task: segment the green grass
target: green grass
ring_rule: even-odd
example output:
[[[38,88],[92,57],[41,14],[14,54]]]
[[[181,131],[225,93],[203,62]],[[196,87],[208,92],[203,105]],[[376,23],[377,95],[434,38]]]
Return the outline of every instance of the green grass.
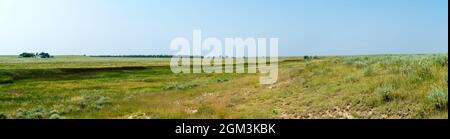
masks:
[[[278,83],[271,85],[259,85],[259,75],[253,74],[173,74],[168,65],[170,59],[146,58],[108,58],[73,56],[57,56],[52,59],[21,59],[11,56],[0,56],[0,118],[49,118],[53,119],[68,118],[251,118],[395,118],[448,118],[448,55],[384,55],[362,56],[324,57],[306,60],[302,57],[286,57],[280,59]]]
[[[46,59],[32,58],[17,58],[17,56],[0,56],[0,69],[42,69],[65,68],[89,68],[108,67],[112,67],[135,66],[148,66],[163,65],[168,66],[170,59],[168,58],[113,58],[115,57],[109,58],[92,57],[78,56],[55,56],[55,58]]]

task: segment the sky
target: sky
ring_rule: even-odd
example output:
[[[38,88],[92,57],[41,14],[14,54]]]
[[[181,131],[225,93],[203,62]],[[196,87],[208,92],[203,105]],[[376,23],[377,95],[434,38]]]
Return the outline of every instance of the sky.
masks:
[[[177,37],[191,38],[193,30],[202,30],[203,37],[215,37],[223,39],[233,37],[245,38],[250,37],[279,38],[279,55],[284,56],[311,55],[353,55],[378,54],[448,53],[448,0],[0,0],[0,55],[14,55],[24,52],[46,52],[56,55],[124,55],[147,54],[172,54],[176,52],[170,50],[170,42]]]

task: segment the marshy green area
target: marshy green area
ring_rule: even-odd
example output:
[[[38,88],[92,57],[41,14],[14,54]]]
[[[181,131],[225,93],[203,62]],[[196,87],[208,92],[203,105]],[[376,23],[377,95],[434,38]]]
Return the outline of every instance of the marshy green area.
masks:
[[[360,56],[318,57],[311,58],[297,57],[286,57],[280,58],[278,83],[271,85],[259,85],[259,75],[255,74],[173,74],[169,68],[169,58],[120,58],[69,56],[56,56],[50,59],[24,58],[18,58],[14,56],[0,56],[0,118],[23,118],[27,119],[52,118],[134,118],[287,118],[396,118],[448,118],[448,54],[436,54],[434,55],[382,55]]]

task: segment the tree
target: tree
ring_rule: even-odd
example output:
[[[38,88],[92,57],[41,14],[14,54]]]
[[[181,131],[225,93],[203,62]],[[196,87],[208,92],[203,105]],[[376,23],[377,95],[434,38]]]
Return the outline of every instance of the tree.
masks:
[[[20,53],[19,58],[31,58],[37,56],[33,53],[27,53],[25,52],[21,54]]]
[[[305,61],[306,60],[309,60],[311,58],[308,56],[304,56]]]
[[[43,52],[39,53],[29,53],[25,52],[21,54],[20,53],[19,58],[37,58],[35,57],[42,58],[53,58],[53,56],[52,56],[48,53]]]
[[[40,54],[39,52],[39,57],[42,58],[51,58],[50,54],[42,52]]]

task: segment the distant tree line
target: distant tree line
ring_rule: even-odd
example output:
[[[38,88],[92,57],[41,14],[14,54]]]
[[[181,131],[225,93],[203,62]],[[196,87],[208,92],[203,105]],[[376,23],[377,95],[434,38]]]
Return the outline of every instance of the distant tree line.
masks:
[[[317,56],[304,56],[304,59],[307,60],[319,59],[321,57]]]
[[[170,55],[99,55],[95,56],[89,56],[92,57],[121,57],[136,58],[171,58],[174,56]]]
[[[89,57],[116,57],[133,58],[171,58],[175,55],[94,55]],[[200,58],[204,58],[204,56],[183,56],[183,57]]]
[[[31,53],[25,52],[21,54],[17,57],[22,58],[53,58],[53,56],[52,56],[48,53],[43,52],[39,53]]]

